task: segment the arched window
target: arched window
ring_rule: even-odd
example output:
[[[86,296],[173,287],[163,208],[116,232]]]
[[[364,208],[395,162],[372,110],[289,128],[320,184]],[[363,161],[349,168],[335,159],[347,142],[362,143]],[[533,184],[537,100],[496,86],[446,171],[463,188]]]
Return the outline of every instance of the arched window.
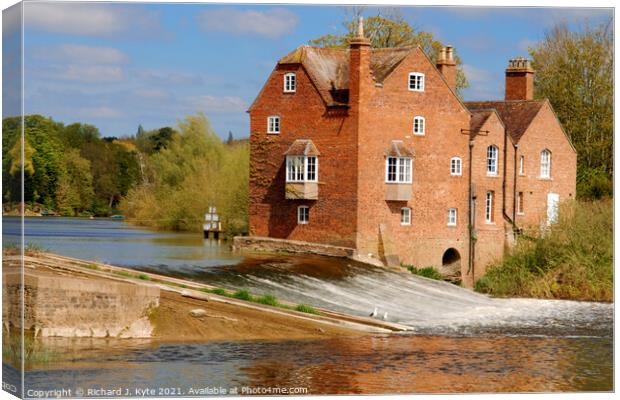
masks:
[[[461,176],[462,174],[462,162],[461,158],[457,157],[453,157],[450,161],[450,175],[453,176]]]
[[[294,73],[286,73],[284,76],[284,92],[287,93],[294,93],[296,90],[296,74]]]
[[[414,135],[425,135],[425,118],[421,116],[415,116],[414,118],[413,127],[413,131]]]
[[[487,147],[487,176],[496,176],[498,172],[498,149],[495,145],[491,145]]]
[[[551,153],[549,150],[545,149],[541,152],[540,163],[540,177],[543,178],[550,178],[551,164]]]

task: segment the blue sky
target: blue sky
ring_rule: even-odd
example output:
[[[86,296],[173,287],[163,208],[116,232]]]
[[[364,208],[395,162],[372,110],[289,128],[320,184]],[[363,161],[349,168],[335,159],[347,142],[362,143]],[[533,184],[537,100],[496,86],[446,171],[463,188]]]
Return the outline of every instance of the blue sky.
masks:
[[[327,33],[340,33],[346,10],[343,6],[231,5],[214,4],[100,3],[25,3],[25,69],[25,112],[42,114],[66,123],[83,122],[96,125],[104,136],[121,136],[135,134],[139,123],[146,129],[175,125],[185,115],[205,112],[219,136],[226,137],[231,130],[236,138],[248,136],[249,123],[246,111],[280,57],[309,40]],[[561,21],[573,25],[586,17],[593,25],[612,16],[612,9],[400,7],[401,14],[417,29],[432,32],[438,40],[455,46],[464,63],[471,87],[464,92],[465,100],[500,99],[503,93],[503,72],[508,58],[527,54],[527,47],[541,39],[548,28]],[[8,38],[13,27],[5,22],[3,31]],[[14,112],[5,99],[4,116]],[[366,15],[376,14],[377,9],[370,7],[365,10]],[[10,77],[7,69],[4,76],[5,88]]]

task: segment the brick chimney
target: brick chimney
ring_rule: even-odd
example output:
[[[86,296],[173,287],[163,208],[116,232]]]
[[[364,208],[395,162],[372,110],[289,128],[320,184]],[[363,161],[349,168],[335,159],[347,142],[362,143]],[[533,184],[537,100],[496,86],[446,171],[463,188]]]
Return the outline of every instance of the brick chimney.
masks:
[[[370,68],[370,41],[364,37],[363,22],[363,17],[359,17],[358,26],[356,36],[350,40],[349,45],[350,49],[349,70],[349,102],[351,107],[355,107],[360,103],[360,98],[370,94],[373,83]]]
[[[454,59],[453,50],[453,46],[446,46],[441,49],[438,56],[436,65],[438,70],[443,76],[452,90],[456,90],[456,63]]]
[[[505,91],[505,100],[532,100],[534,97],[534,71],[531,65],[531,61],[522,57],[518,57],[510,60],[506,70]]]

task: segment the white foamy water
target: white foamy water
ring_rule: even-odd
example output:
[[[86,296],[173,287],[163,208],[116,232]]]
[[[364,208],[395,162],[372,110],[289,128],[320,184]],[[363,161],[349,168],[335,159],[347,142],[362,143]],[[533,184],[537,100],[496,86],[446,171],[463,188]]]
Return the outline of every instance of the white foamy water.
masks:
[[[260,293],[271,293],[283,299],[362,316],[369,315],[376,306],[380,317],[387,311],[389,321],[410,325],[418,333],[447,334],[469,334],[484,333],[562,335],[610,335],[613,323],[613,304],[557,300],[519,299],[495,299],[449,283],[431,280],[404,273],[355,267],[352,272],[338,279],[327,279],[289,272],[273,273],[279,269],[277,265],[270,265],[269,275],[252,273],[244,274],[244,286]]]

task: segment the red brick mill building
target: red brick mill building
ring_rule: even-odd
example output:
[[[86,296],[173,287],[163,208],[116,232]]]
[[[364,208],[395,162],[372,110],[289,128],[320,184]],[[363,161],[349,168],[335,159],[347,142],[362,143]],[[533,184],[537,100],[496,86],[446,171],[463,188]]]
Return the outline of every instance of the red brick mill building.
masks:
[[[456,94],[456,68],[451,47],[443,48],[435,65],[419,47],[373,49],[361,30],[346,49],[330,49],[302,46],[280,59],[249,111],[251,131],[250,189],[250,235],[286,239],[353,248],[360,258],[371,258],[389,265],[404,263],[422,267],[431,266],[470,285],[485,272],[485,266],[502,256],[512,242],[515,228],[551,223],[556,215],[558,202],[575,197],[576,175],[576,153],[547,100],[533,100],[533,71],[528,59],[511,59],[506,70],[506,89],[504,101],[462,102]]]

